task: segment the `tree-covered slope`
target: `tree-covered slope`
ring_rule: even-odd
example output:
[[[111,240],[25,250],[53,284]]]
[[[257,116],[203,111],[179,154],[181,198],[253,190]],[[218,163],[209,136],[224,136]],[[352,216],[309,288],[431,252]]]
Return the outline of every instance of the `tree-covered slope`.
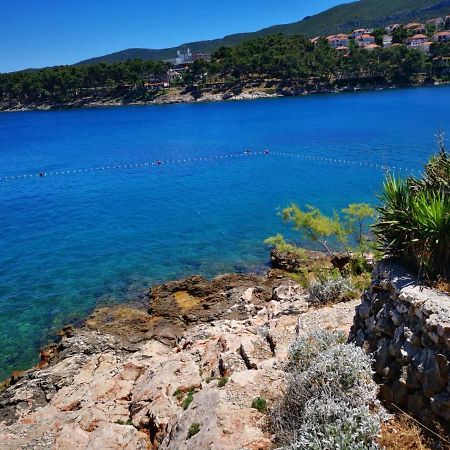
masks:
[[[278,25],[255,32],[235,34],[219,39],[186,43],[177,47],[157,50],[140,48],[130,49],[83,61],[78,64],[88,64],[100,62],[115,62],[138,58],[145,60],[162,60],[172,58],[176,55],[176,51],[181,49],[190,48],[193,53],[206,52],[212,52],[223,46],[232,46],[251,38],[280,33],[287,35],[302,34],[309,37],[338,32],[346,32],[356,28],[365,26],[370,27],[381,26],[397,22],[402,23],[414,20],[424,20],[431,17],[443,16],[450,14],[450,0],[361,0],[354,2],[337,6],[318,14],[290,24]]]

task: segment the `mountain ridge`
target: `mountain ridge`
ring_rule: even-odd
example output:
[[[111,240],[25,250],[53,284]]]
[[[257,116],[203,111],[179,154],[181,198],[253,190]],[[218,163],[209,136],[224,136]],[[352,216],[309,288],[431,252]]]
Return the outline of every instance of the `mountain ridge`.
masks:
[[[347,32],[355,28],[384,26],[394,22],[405,22],[415,20],[423,20],[433,17],[450,14],[450,0],[359,0],[354,2],[338,5],[315,15],[306,17],[299,21],[286,24],[276,25],[253,32],[246,32],[227,35],[218,39],[191,42],[168,48],[161,49],[131,48],[78,62],[74,65],[84,65],[102,62],[112,63],[137,58],[145,60],[163,60],[175,57],[177,50],[190,48],[193,53],[207,53],[212,52],[223,46],[232,46],[240,43],[248,39],[280,33],[288,35],[301,34],[309,37],[340,32]]]

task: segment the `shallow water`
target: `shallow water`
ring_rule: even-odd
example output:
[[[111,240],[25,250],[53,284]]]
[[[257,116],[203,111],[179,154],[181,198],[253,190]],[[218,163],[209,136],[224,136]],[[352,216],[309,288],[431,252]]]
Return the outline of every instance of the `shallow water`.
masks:
[[[262,242],[268,235],[286,231],[277,216],[277,209],[293,202],[314,204],[329,212],[353,202],[375,202],[383,177],[382,171],[371,167],[252,154],[246,157],[46,177],[0,181],[0,378],[7,376],[11,370],[25,368],[36,361],[37,351],[62,324],[84,317],[96,304],[122,301],[131,298],[146,285],[194,273],[211,275],[234,270],[257,270],[267,263],[268,253]],[[442,87],[221,103],[75,110],[56,112],[5,113],[0,115],[0,176],[100,167],[104,165],[193,158],[269,148],[274,152],[288,152],[404,167],[418,171],[436,146],[435,135],[439,130],[450,132],[450,87]]]

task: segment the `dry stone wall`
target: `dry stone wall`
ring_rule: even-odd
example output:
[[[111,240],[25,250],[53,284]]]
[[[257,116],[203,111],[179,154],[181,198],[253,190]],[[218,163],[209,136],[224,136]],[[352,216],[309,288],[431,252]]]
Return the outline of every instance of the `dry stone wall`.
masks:
[[[425,423],[429,423],[437,417],[450,421],[450,385],[449,381],[450,365],[450,296],[419,284],[404,268],[389,261],[381,261],[373,272],[371,286],[363,295],[361,304],[357,306],[353,325],[349,339],[373,353],[376,376],[381,384],[381,393],[385,399],[412,413]]]

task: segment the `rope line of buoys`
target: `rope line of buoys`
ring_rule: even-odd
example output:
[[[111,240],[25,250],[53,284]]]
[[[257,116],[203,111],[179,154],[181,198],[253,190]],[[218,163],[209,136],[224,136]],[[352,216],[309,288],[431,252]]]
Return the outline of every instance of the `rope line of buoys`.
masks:
[[[297,158],[302,160],[315,161],[345,165],[351,166],[370,167],[387,171],[400,171],[408,173],[413,173],[417,171],[411,168],[394,166],[390,166],[386,164],[380,164],[371,162],[363,161],[353,161],[346,159],[333,158],[313,155],[307,155],[296,153],[272,152],[273,155],[278,156]]]
[[[315,161],[341,165],[367,167],[389,171],[399,171],[409,173],[415,172],[414,169],[402,167],[392,167],[385,165],[371,162],[359,161],[353,161],[346,159],[296,153],[282,152],[274,152],[266,149],[262,151],[254,151],[246,150],[242,152],[207,156],[170,159],[160,159],[150,162],[150,161],[135,163],[118,163],[85,168],[58,170],[44,171],[33,173],[4,176],[0,177],[0,181],[9,181],[50,177],[108,171],[143,168],[170,165],[189,164],[202,162],[206,162],[261,155],[281,157],[287,157],[309,161]]]

